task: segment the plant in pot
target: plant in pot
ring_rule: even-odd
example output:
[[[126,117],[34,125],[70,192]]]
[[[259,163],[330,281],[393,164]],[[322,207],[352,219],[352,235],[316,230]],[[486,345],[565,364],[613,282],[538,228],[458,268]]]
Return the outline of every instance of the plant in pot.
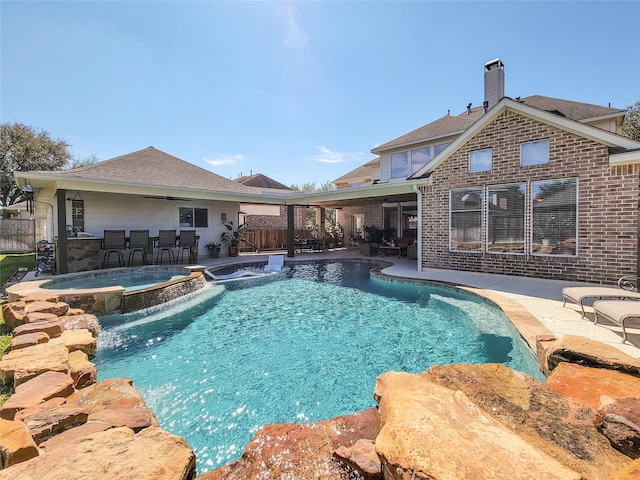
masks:
[[[221,243],[215,242],[211,242],[204,246],[209,252],[211,258],[218,258],[221,248]]]
[[[222,244],[226,245],[228,249],[229,256],[232,257],[238,256],[240,239],[241,239],[241,235],[239,231],[234,226],[233,222],[227,221],[222,223],[226,230],[221,235],[221,240]]]

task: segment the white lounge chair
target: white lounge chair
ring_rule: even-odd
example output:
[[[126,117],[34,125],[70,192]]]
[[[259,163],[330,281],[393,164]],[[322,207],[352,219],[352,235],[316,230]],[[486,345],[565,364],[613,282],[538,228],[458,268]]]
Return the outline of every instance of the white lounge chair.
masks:
[[[239,270],[232,273],[231,274],[219,275],[214,274],[208,270],[205,270],[205,273],[212,279],[218,281],[225,280],[229,280],[236,279],[244,277],[250,277],[263,276],[264,273],[247,270]]]
[[[584,301],[588,299],[594,299],[598,300],[607,299],[627,299],[640,300],[640,294],[638,291],[638,277],[634,276],[625,276],[618,280],[618,287],[597,286],[573,287],[566,287],[562,289],[562,294],[564,302],[562,306],[566,306],[567,300],[579,304],[582,311],[582,317],[585,318]]]
[[[264,268],[264,272],[268,273],[281,271],[284,263],[284,255],[270,255],[268,259],[268,263]]]
[[[630,319],[640,320],[640,301],[628,300],[598,300],[593,303],[594,315],[594,325],[603,317],[621,327],[623,333],[622,342],[624,343],[627,338],[627,334],[624,322]]]

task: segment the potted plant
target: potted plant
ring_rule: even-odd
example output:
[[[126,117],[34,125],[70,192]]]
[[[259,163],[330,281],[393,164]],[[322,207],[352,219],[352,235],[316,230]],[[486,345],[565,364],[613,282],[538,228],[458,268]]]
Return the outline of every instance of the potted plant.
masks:
[[[221,244],[217,242],[211,242],[204,246],[209,252],[211,258],[218,258],[221,248]]]
[[[221,235],[221,240],[222,244],[226,245],[228,249],[229,256],[232,257],[238,256],[240,239],[241,239],[241,235],[239,231],[234,226],[233,222],[227,221],[222,223],[226,230]]]

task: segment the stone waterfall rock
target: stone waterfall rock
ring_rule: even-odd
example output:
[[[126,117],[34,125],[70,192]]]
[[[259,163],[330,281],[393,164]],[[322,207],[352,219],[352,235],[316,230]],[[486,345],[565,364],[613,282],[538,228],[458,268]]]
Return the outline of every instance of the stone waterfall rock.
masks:
[[[183,439],[156,427],[147,428],[137,434],[125,427],[119,427],[91,434],[56,448],[44,454],[0,471],[0,480],[34,479],[43,480],[76,480],[99,479],[138,480],[191,480],[195,478],[195,455]]]
[[[267,425],[260,429],[246,448],[241,458],[230,464],[202,475],[198,480],[234,480],[290,478],[297,479],[349,480],[362,477],[349,466],[334,458],[333,453],[337,448],[353,446],[359,439],[374,440],[379,428],[379,418],[375,409],[368,409],[356,414],[334,418],[316,423]]]
[[[11,343],[11,350],[17,350],[31,346],[48,342],[50,338],[48,334],[44,332],[33,332],[35,333],[26,334],[18,336],[13,337]]]
[[[92,332],[87,329],[76,329],[74,330],[65,330],[58,338],[53,338],[48,342],[51,344],[61,344],[66,346],[69,352],[80,351],[84,352],[90,359],[94,357],[97,347],[97,342]]]
[[[0,417],[7,419],[14,419],[15,413],[29,407],[35,406],[55,397],[67,397],[73,393],[73,380],[68,374],[64,373],[51,371],[52,372],[46,372],[16,387],[15,392],[0,408]]]
[[[86,329],[90,330],[94,337],[100,333],[100,325],[98,319],[95,315],[86,313],[77,313],[73,315],[69,314],[64,316],[58,317],[56,321],[60,322],[65,330]]]
[[[59,337],[63,331],[63,326],[56,320],[48,320],[34,323],[26,323],[15,328],[14,328],[12,333],[14,337],[18,337],[22,335],[32,334],[38,332],[46,333],[50,338]]]
[[[486,414],[463,393],[438,385],[424,376],[388,371],[377,378],[374,396],[378,401],[382,427],[376,439],[376,449],[382,460],[385,480],[402,480],[410,478],[448,480],[468,479],[549,480],[564,479],[581,480],[583,475],[564,466],[557,460],[539,450]]]
[[[69,374],[72,378],[74,382],[74,388],[78,390],[96,383],[97,379],[97,366],[88,360],[88,356],[82,351],[79,350],[69,353]]]
[[[602,418],[601,430],[615,448],[630,457],[635,459],[640,458],[640,398],[632,398],[614,399],[609,397],[603,396],[598,411]]]
[[[30,434],[27,431],[23,423],[19,421],[13,421],[0,419],[0,470],[35,457],[39,454],[37,446]]]
[[[12,381],[15,389],[21,384],[45,372],[58,372],[67,373],[69,369],[68,360],[68,349],[63,345],[57,345],[46,343],[12,351],[6,354],[0,360],[0,383],[10,384]]]
[[[76,406],[63,405],[51,408],[28,415],[22,417],[22,421],[33,438],[36,443],[39,444],[56,435],[69,429],[86,423],[88,415],[82,408]]]
[[[612,370],[593,368],[563,362],[558,365],[545,384],[549,388],[569,398],[595,409],[600,405],[600,400],[603,395],[614,398],[640,398],[640,381],[637,377]]]
[[[465,363],[442,366],[434,366],[421,376],[452,390],[459,390],[486,414],[490,416],[535,447],[556,459],[566,466],[590,479],[600,478],[621,468],[629,462],[629,458],[616,451],[598,430],[599,416],[595,410],[559,394],[528,376],[501,364],[469,365]]]

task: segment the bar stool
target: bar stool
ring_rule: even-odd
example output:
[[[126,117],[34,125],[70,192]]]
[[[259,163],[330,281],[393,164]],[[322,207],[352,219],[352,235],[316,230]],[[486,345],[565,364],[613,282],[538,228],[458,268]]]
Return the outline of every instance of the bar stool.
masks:
[[[195,258],[196,236],[196,230],[182,230],[178,233],[180,233],[179,245],[179,249],[178,254],[176,259],[176,263],[181,263],[184,259],[184,253],[186,249],[188,252],[188,264],[195,264],[196,262]]]
[[[145,265],[147,264],[147,250],[149,242],[149,230],[131,230],[130,233],[129,249],[130,249],[128,261],[128,266],[131,266],[134,259],[136,253],[140,253],[142,258],[142,264]]]
[[[164,256],[164,252],[168,252],[168,256],[170,263],[175,263],[175,259],[174,248],[176,248],[176,230],[159,230],[158,251],[156,257],[156,264],[161,264]]]
[[[103,238],[103,249],[105,250],[105,254],[103,258],[102,267],[103,269],[107,265],[111,254],[116,253],[118,257],[119,266],[122,267],[124,264],[124,260],[122,252],[126,247],[125,230],[105,230]]]

